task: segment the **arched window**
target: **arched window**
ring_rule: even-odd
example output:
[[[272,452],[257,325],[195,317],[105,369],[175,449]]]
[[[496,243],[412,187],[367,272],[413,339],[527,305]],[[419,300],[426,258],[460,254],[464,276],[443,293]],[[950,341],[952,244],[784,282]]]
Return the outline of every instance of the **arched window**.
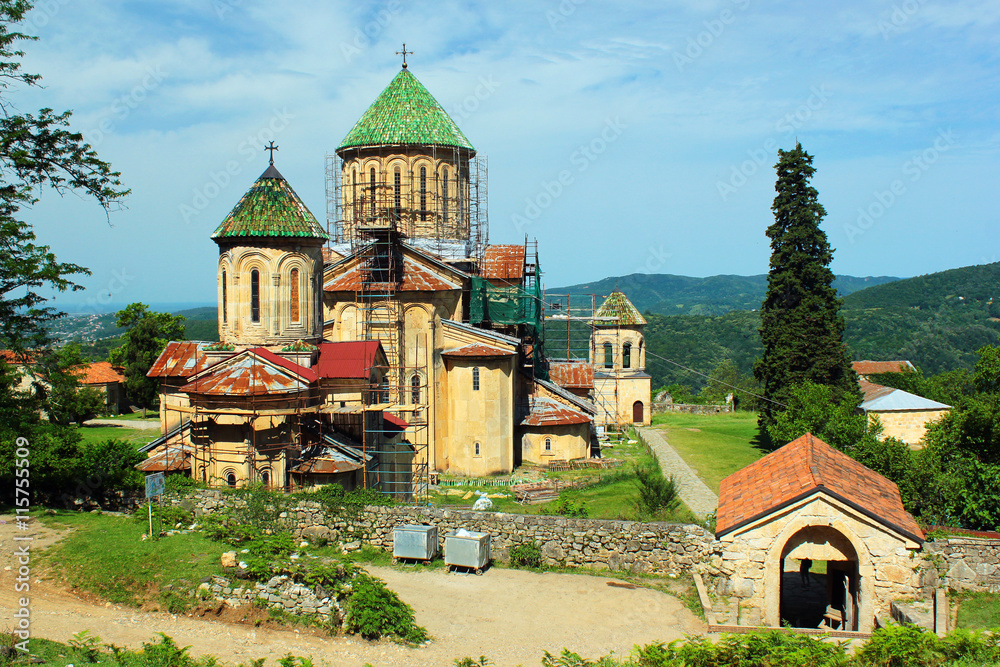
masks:
[[[296,323],[300,323],[300,306],[299,271],[297,268],[293,268],[290,273],[290,291],[289,295],[290,303],[290,321]]]
[[[229,470],[225,474],[225,479],[228,486],[235,488],[237,483],[237,477],[234,471]]]
[[[456,170],[455,185],[457,203],[456,218],[456,223],[461,224],[464,218],[463,204],[464,178],[465,175],[460,165]]]
[[[357,168],[352,171],[351,185],[352,189],[352,216],[356,221],[359,216],[358,205],[357,182]]]
[[[251,293],[250,297],[251,317],[251,321],[255,323],[260,323],[260,278],[258,269],[252,269],[250,276],[250,289]]]
[[[201,466],[201,479],[203,483],[207,482],[207,470],[205,466]]]
[[[626,369],[631,368],[631,350],[632,346],[630,342],[626,342],[623,346],[622,355],[622,367]]]
[[[427,217],[426,204],[426,167],[422,166],[420,169],[420,181],[419,185],[420,191],[420,217],[421,221],[426,221]]]
[[[394,171],[394,220],[398,221],[401,217],[401,169],[397,166]]]
[[[614,364],[613,359],[613,345],[609,342],[605,342],[603,346],[604,354],[604,368],[613,368]]]
[[[449,196],[449,174],[446,166],[443,173],[442,202],[441,206],[442,212],[443,222],[447,224],[449,215],[448,216],[449,210],[448,202]]]
[[[552,449],[552,443],[551,438],[545,438],[544,445],[544,450],[549,453]]]
[[[270,487],[270,474],[269,470],[263,470],[260,474],[261,479],[261,483],[266,487]]]
[[[474,455],[478,457],[479,456],[481,456],[481,445],[478,441],[474,443]]]
[[[372,219],[374,220],[376,213],[376,172],[374,166],[370,170],[370,214]]]
[[[421,379],[419,374],[414,374],[411,379],[411,387],[412,403],[416,405],[420,404],[421,392]]]
[[[227,272],[223,269],[222,276],[222,301],[221,305],[223,325],[227,323]]]
[[[480,371],[479,367],[473,367],[472,372],[472,389],[477,392],[480,388]]]

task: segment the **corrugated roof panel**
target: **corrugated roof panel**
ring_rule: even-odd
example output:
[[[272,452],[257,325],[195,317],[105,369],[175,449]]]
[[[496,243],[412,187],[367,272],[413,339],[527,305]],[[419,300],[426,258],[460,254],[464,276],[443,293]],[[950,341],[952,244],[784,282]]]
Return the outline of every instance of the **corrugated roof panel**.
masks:
[[[371,368],[383,363],[380,352],[381,345],[380,341],[347,341],[343,342],[328,342],[319,344],[319,358],[314,368],[319,378],[358,379],[366,379],[370,377]]]
[[[212,343],[192,341],[170,341],[161,353],[147,374],[148,377],[175,377],[186,378],[195,375],[207,366],[206,357],[203,350]]]
[[[535,397],[530,400],[530,413],[520,424],[526,426],[539,426],[568,425],[590,423],[591,416],[546,397]]]
[[[550,380],[559,386],[569,389],[592,389],[594,385],[595,370],[593,365],[584,361],[560,361],[558,362],[550,362],[549,371]]]

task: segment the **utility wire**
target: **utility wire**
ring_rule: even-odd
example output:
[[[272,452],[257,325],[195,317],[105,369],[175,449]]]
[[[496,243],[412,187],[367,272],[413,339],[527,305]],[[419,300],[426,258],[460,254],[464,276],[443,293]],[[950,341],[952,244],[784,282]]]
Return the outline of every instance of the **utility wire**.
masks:
[[[782,407],[788,409],[787,405],[739,387],[729,384],[676,362],[651,352],[647,347],[646,355],[651,356],[681,368],[689,372],[702,377],[711,382],[719,384],[734,390],[774,404]]]

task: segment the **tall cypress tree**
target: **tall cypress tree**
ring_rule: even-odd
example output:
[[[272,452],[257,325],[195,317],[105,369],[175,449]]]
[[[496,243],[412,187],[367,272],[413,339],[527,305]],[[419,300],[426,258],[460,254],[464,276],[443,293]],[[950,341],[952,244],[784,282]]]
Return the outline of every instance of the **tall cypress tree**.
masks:
[[[818,192],[809,183],[815,171],[811,158],[798,142],[794,150],[778,150],[776,196],[772,205],[775,221],[767,230],[772,250],[768,280],[768,289],[761,311],[761,336],[764,354],[755,364],[754,373],[766,398],[785,404],[793,387],[807,381],[832,387],[841,395],[858,391],[848,352],[843,340],[844,321],[839,312],[841,302],[832,286],[834,275],[830,268],[833,251],[820,225],[827,212],[818,200]],[[771,425],[780,406],[764,401],[759,422],[764,427]]]

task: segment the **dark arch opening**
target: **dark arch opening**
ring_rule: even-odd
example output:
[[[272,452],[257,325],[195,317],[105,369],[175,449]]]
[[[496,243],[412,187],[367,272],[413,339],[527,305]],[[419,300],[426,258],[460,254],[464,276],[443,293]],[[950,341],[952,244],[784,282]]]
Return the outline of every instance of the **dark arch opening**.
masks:
[[[824,525],[804,527],[790,537],[782,549],[780,588],[780,620],[793,627],[857,630],[859,625],[860,581],[857,552],[847,537],[832,527]]]

